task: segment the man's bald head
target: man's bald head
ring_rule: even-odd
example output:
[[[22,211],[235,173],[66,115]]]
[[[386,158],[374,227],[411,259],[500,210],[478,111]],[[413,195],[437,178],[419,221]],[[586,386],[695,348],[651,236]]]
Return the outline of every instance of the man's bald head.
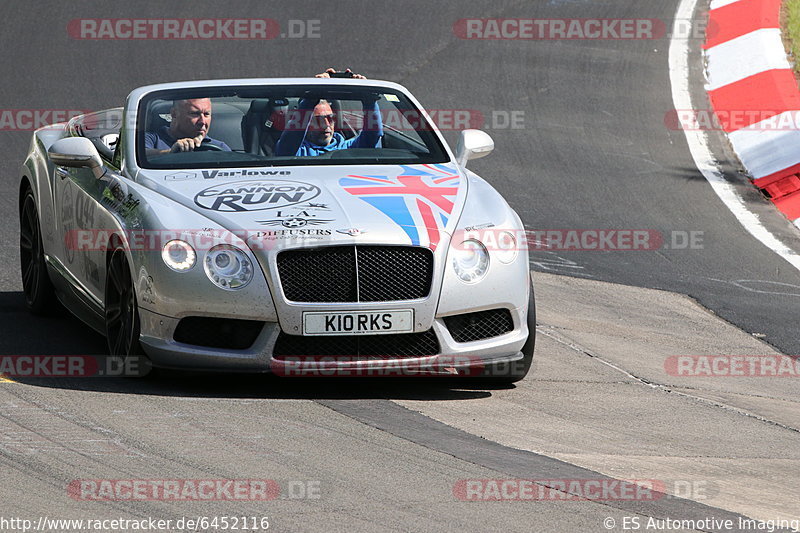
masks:
[[[198,99],[187,99],[174,101],[170,112],[172,119],[170,126],[170,133],[175,139],[188,138],[194,138],[198,136],[206,137],[211,123],[212,109],[210,98],[200,98]]]

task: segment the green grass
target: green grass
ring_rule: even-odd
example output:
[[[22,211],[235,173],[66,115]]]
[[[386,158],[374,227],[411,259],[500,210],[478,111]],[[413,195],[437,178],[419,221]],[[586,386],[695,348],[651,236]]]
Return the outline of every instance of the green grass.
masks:
[[[800,73],[798,69],[800,66],[800,33],[800,0],[785,0],[784,4],[785,16],[784,20],[785,28],[785,37],[788,41],[791,54],[794,65],[795,72]]]

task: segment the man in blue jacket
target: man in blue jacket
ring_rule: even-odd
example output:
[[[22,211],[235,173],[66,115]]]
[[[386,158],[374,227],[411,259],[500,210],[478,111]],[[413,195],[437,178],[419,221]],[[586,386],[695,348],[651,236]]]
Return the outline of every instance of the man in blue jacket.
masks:
[[[363,101],[364,117],[364,127],[360,133],[351,139],[345,139],[343,135],[335,131],[335,116],[329,103],[324,100],[306,98],[299,102],[298,110],[292,113],[276,146],[276,156],[316,156],[332,151],[353,148],[376,148],[383,134],[383,130],[380,112],[377,100]],[[336,71],[331,68],[315,76],[319,78],[330,78]],[[367,79],[361,74],[351,74],[353,79]],[[350,68],[346,72],[351,73]]]

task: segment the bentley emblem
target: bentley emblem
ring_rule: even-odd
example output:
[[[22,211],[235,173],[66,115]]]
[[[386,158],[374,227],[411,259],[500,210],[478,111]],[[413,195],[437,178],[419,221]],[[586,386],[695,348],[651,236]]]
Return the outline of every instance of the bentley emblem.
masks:
[[[367,232],[365,231],[367,230],[363,230],[356,228],[344,228],[342,229],[338,229],[337,232],[348,235],[354,237],[361,235]]]
[[[287,228],[297,228],[309,225],[319,225],[328,223],[334,220],[327,220],[309,219],[298,217],[291,217],[293,218],[255,221],[262,225],[269,226],[276,226],[281,225]]]

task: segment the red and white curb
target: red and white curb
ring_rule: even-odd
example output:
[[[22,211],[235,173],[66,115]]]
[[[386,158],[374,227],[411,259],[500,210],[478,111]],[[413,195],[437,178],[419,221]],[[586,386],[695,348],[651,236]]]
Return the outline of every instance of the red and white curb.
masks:
[[[753,183],[765,192],[782,212],[800,228],[800,92],[785,51],[780,30],[780,12],[782,0],[712,0],[709,13],[708,33],[704,47],[705,51],[707,80],[706,86],[712,107],[738,156],[753,178]]]
[[[708,135],[699,128],[684,128],[683,132],[694,164],[719,199],[728,209],[745,231],[795,268],[800,270],[800,255],[786,245],[771,232],[754,212],[749,209],[747,204],[737,190],[737,186],[725,177],[708,143]],[[689,79],[690,36],[680,33],[679,24],[687,20],[692,20],[695,15],[698,0],[680,0],[675,15],[675,22],[673,34],[670,40],[668,58],[670,86],[675,110],[693,110]],[[733,2],[720,2],[719,7]]]

